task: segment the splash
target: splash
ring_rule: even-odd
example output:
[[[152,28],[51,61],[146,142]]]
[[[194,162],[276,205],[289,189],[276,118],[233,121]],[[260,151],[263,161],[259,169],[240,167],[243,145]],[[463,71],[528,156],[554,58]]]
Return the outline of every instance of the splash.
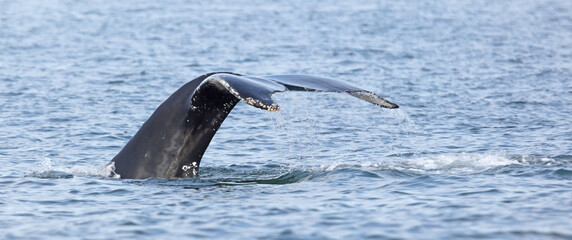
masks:
[[[522,166],[534,164],[540,164],[549,166],[555,163],[553,159],[546,157],[541,158],[524,155],[510,155],[506,153],[496,153],[474,154],[461,153],[459,154],[445,154],[433,156],[425,156],[402,159],[386,159],[378,161],[372,161],[355,164],[349,164],[341,162],[325,165],[314,168],[315,171],[336,171],[342,169],[353,168],[371,171],[395,170],[419,174],[447,174],[458,175],[480,173],[485,172],[489,170],[507,166]]]
[[[62,167],[57,166],[51,158],[46,157],[42,162],[38,168],[39,169],[34,169],[29,172],[25,173],[24,177],[47,178],[53,179],[62,178],[72,178],[75,176],[92,176],[107,177],[117,178],[121,177],[113,172],[115,168],[114,164],[105,164],[98,166],[84,166]]]
[[[557,165],[563,161],[547,157],[537,157],[525,155],[512,155],[505,153],[490,153],[478,154],[461,153],[457,154],[445,154],[433,156],[426,156],[407,158],[394,158],[370,161],[348,163],[343,161],[338,161],[328,164],[309,165],[305,164],[273,164],[269,167],[259,168],[253,165],[251,169],[244,169],[236,166],[224,167],[202,167],[198,178],[193,178],[193,184],[207,182],[213,184],[231,183],[238,184],[258,183],[263,184],[286,184],[300,182],[331,175],[339,174],[340,172],[351,175],[377,174],[381,171],[397,171],[410,174],[433,175],[463,175],[485,173],[490,170],[511,166],[528,166],[535,165],[550,166]],[[38,168],[26,173],[24,177],[45,178],[51,179],[72,178],[76,176],[87,176],[121,178],[114,171],[114,164],[104,164],[97,166],[86,166],[58,167],[51,158],[45,158]],[[306,163],[309,161],[301,161]]]
[[[496,167],[521,164],[522,163],[506,154],[489,153],[485,154],[471,154],[461,153],[459,154],[448,154],[433,156],[402,160],[395,163],[394,167],[398,169],[403,170],[425,173],[442,174],[466,174],[483,172]]]

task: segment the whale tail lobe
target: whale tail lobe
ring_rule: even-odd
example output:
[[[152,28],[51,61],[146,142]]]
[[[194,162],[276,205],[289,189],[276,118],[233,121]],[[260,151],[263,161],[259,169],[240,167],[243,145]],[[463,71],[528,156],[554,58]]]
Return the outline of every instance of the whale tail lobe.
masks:
[[[279,106],[274,103],[271,98],[272,94],[277,92],[292,91],[332,92],[342,92],[347,93],[355,97],[385,108],[398,108],[399,106],[379,96],[372,92],[335,79],[305,75],[276,75],[259,77],[249,76],[242,76],[231,74],[215,74],[206,79],[205,84],[213,84],[225,88],[237,98],[253,106],[271,111],[279,110]]]

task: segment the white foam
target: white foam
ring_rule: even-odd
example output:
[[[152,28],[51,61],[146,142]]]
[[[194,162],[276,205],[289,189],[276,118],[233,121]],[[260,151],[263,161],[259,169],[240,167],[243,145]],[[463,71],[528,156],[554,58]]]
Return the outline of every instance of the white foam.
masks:
[[[541,162],[545,164],[550,164],[553,160],[547,158],[537,159],[533,157],[523,156],[514,156],[504,153],[496,153],[474,154],[461,153],[459,154],[447,154],[432,156],[426,156],[403,159],[386,159],[379,161],[371,161],[358,164],[350,165],[340,162],[324,165],[317,167],[322,171],[332,171],[347,168],[359,168],[370,171],[389,170],[398,170],[402,171],[426,174],[469,174],[482,172],[493,168],[512,165],[524,165],[533,162]]]
[[[97,166],[84,166],[62,167],[55,165],[54,167],[54,161],[50,158],[45,158],[42,162],[39,168],[33,169],[29,172],[24,175],[30,177],[53,178],[60,178],[67,174],[73,176],[79,175],[90,176],[96,176],[107,177],[111,176],[114,178],[119,178],[120,176],[114,173],[115,168],[114,164],[105,164]]]
[[[500,166],[505,166],[520,163],[516,160],[512,159],[506,154],[470,154],[460,153],[462,154],[450,154],[426,157],[417,158],[404,160],[402,163],[398,163],[397,167],[401,167],[406,170],[421,171],[437,173],[450,173],[454,174],[459,173],[471,173],[483,171]]]

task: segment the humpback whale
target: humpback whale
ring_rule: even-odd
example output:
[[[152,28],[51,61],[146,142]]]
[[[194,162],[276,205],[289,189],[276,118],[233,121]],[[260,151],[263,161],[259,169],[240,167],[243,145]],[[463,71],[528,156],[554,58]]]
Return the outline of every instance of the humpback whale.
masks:
[[[178,178],[193,177],[197,175],[201,159],[209,144],[224,120],[237,103],[241,101],[258,108],[270,111],[278,111],[280,107],[271,100],[272,93],[288,91],[343,92],[384,108],[399,108],[397,105],[371,92],[341,81],[328,78],[304,75],[245,76],[240,74],[225,72],[216,72],[202,75],[192,80],[181,87],[162,103],[123,148],[109,163],[113,171],[111,175],[117,177],[130,179],[157,178]]]

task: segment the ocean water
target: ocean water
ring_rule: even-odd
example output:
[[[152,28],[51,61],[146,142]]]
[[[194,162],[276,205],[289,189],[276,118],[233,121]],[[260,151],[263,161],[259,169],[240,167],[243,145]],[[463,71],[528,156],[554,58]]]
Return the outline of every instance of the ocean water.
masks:
[[[572,1],[302,1],[126,1],[20,1],[0,0],[0,239],[444,239],[572,239]],[[240,102],[218,131],[202,161],[199,177],[188,179],[161,179],[127,180],[108,178],[106,165],[162,101],[183,84],[205,72],[228,71],[251,75],[308,74],[339,79],[375,92],[401,106],[396,110],[382,109],[344,94],[291,92],[276,94],[273,99],[281,106],[281,112],[266,112]]]

